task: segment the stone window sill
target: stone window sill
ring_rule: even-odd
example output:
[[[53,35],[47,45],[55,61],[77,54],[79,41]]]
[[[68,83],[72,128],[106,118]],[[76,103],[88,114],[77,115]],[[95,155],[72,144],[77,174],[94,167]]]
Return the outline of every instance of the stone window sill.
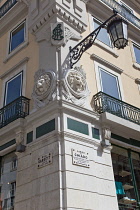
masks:
[[[115,49],[108,46],[100,41],[96,39],[94,43],[95,45],[99,46],[99,47],[113,55],[113,56],[117,58],[119,56],[116,52]]]
[[[8,61],[9,60],[16,54],[21,50],[26,47],[26,46],[30,43],[26,41],[21,44],[16,48],[9,54],[8,54],[6,58],[3,62],[3,63],[7,63]]]

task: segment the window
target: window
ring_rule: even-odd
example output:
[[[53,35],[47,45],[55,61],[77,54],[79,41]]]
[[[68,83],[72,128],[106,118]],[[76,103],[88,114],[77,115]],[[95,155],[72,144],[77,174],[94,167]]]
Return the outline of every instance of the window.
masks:
[[[92,137],[99,140],[100,138],[100,134],[99,129],[95,128],[92,128]]]
[[[99,33],[97,37],[97,39],[110,47],[112,47],[110,38],[108,32],[107,34],[107,30],[104,28],[102,28]],[[93,18],[94,24],[94,29],[98,28],[99,27],[101,23],[97,20]]]
[[[131,151],[124,148],[116,147],[118,146],[113,145],[112,154],[112,159],[113,167],[115,182],[117,198],[118,198],[119,209],[129,209],[134,210],[138,209],[138,205],[137,201],[139,201],[140,191],[140,184],[139,180],[140,168],[140,161],[139,154]]]
[[[12,158],[11,167],[11,171],[18,169],[17,168],[17,158],[15,157]]]
[[[115,75],[114,75],[100,67],[99,67],[100,83],[101,87],[101,91],[109,95],[118,99],[121,99],[119,85],[118,81],[118,77]]]
[[[11,207],[15,206],[14,205],[15,196],[16,186],[16,182],[12,182],[10,185],[10,189],[11,203]]]
[[[22,95],[22,78],[23,74],[22,72],[20,73],[13,78],[6,82],[5,89],[5,96],[4,105],[6,105],[13,101]]]
[[[134,52],[136,63],[140,64],[140,47],[139,47],[135,45],[133,45]]]
[[[25,41],[25,21],[23,22],[19,25],[12,31],[11,30],[10,37],[10,42],[9,49],[9,53],[11,52],[17,47]]]

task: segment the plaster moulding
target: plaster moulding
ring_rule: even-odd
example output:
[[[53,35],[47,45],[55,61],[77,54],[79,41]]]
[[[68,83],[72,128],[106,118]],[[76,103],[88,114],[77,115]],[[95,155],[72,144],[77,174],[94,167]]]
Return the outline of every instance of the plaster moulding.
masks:
[[[86,75],[82,68],[80,67],[76,67],[73,69],[68,69],[64,70],[63,75],[63,88],[62,93],[65,100],[69,101],[75,104],[80,106],[84,106],[88,107],[89,106],[87,100],[88,102],[87,97],[89,96],[89,92],[86,80]]]
[[[56,76],[54,72],[50,70],[39,69],[35,74],[34,79],[34,86],[33,90],[32,97],[34,101],[34,106],[35,110],[39,108],[43,107],[51,101],[53,101],[56,97]]]
[[[86,29],[87,25],[82,23],[77,19],[65,10],[62,10],[64,9],[58,6],[60,5],[52,5],[54,6],[50,8],[41,19],[38,20],[35,25],[31,26],[31,29],[32,33],[36,33],[53,15],[57,15],[61,18],[63,22],[65,22],[73,28],[80,33],[84,32]]]
[[[108,67],[109,68],[110,68],[116,72],[120,74],[124,71],[121,69],[109,62],[94,54],[92,54],[91,56],[91,60],[92,59]]]

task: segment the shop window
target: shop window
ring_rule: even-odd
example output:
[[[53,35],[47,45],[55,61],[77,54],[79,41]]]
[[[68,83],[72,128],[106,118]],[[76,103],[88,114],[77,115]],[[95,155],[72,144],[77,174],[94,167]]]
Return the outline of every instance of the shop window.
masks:
[[[3,174],[1,174],[1,191],[2,199],[2,209],[5,210],[12,210],[14,206],[15,195],[16,187],[16,170],[11,170],[11,160],[13,160],[13,162],[12,166],[15,167],[17,166],[15,159],[16,158],[14,152],[10,152],[10,153],[2,157],[2,162],[4,166]]]
[[[140,64],[140,47],[139,47],[135,45],[133,45],[134,53],[135,58],[136,62],[136,63]]]
[[[125,149],[115,146],[113,146],[112,153],[112,159],[114,174],[116,190],[117,198],[118,198],[119,210],[134,210],[138,209],[139,197],[138,193],[140,192],[138,190],[140,186],[139,181],[136,177],[138,175],[134,175],[133,170],[134,168],[135,174],[139,174],[140,172],[140,165],[138,164],[139,160],[136,160],[135,156],[133,154],[134,161],[131,161],[130,152],[129,150],[129,152]],[[137,159],[139,158],[138,156]],[[136,179],[136,183],[135,181]]]
[[[101,28],[101,29],[97,37],[97,39],[110,47],[112,47],[111,41],[108,33],[107,32],[106,28]],[[93,18],[94,28],[94,29],[98,28],[101,24],[99,21]]]
[[[14,29],[13,30],[12,32],[11,30],[10,37],[10,42],[9,49],[9,53],[11,52],[17,47],[25,41],[25,21],[23,22]]]
[[[23,73],[22,72],[20,73],[11,79],[6,82],[5,87],[5,96],[4,105],[6,105],[13,101],[22,95],[22,75]]]

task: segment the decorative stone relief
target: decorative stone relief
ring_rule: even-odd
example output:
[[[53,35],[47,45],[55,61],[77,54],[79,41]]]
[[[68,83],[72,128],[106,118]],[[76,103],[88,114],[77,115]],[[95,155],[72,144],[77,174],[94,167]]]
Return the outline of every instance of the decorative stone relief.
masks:
[[[32,95],[33,101],[34,99],[34,104],[35,108],[39,108],[44,106],[54,99],[56,95],[55,89],[56,87],[56,77],[54,72],[52,71],[48,71],[43,69],[39,69],[35,74],[34,79],[34,87]]]
[[[74,40],[79,41],[82,37],[83,36],[78,36],[72,32],[69,28],[65,27],[65,31],[64,35],[65,35],[64,45],[70,40]]]
[[[86,80],[86,76],[82,68],[80,67],[76,67],[73,69],[66,69],[68,70],[64,71],[63,82],[63,96],[64,96],[66,100],[71,101],[76,104],[82,106],[88,105],[87,104],[87,98],[89,94],[89,93]]]
[[[105,127],[102,128],[102,139],[104,140],[101,141],[101,145],[103,148],[107,148],[111,149],[112,148],[110,143],[111,137],[111,132],[110,128],[105,126]]]
[[[71,0],[64,0],[62,1],[65,6],[69,8],[70,8],[70,6]]]
[[[16,133],[16,145],[18,145],[24,142],[24,135],[23,131],[20,131]]]
[[[82,1],[76,0],[74,0],[74,10],[77,15],[81,17],[83,15],[81,13],[83,12],[83,8],[82,10],[83,6]]]
[[[52,23],[51,26],[51,41],[53,45],[58,45],[56,46],[60,45],[63,45],[64,43],[64,23],[62,22],[58,22],[56,23]]]
[[[103,127],[102,129],[103,139],[105,139],[110,140],[111,138],[111,132],[110,128],[106,127]]]

